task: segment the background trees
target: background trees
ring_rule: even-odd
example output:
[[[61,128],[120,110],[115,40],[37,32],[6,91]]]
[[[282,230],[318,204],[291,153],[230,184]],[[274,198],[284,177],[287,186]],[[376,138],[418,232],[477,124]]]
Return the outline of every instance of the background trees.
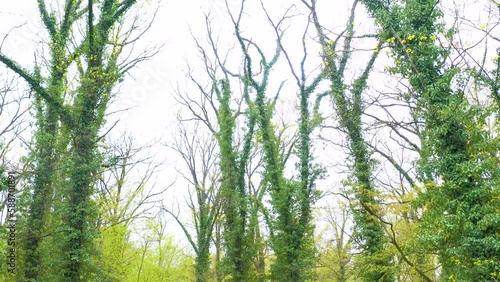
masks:
[[[209,281],[210,277],[210,247],[213,236],[216,223],[220,218],[220,197],[219,180],[220,174],[216,164],[218,156],[217,144],[214,138],[207,134],[203,134],[203,129],[199,128],[199,121],[191,130],[180,120],[178,131],[174,134],[179,136],[174,138],[174,143],[169,146],[180,155],[187,169],[185,175],[179,167],[178,173],[187,181],[194,191],[190,189],[189,196],[186,200],[194,222],[194,235],[189,229],[179,216],[178,212],[168,208],[164,208],[180,225],[190,244],[195,254],[196,281]]]

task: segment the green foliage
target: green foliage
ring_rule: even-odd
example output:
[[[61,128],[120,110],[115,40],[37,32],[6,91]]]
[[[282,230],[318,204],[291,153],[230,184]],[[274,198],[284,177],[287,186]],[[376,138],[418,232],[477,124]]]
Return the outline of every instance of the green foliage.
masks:
[[[248,195],[246,189],[246,184],[244,178],[250,146],[245,146],[242,152],[235,151],[233,137],[236,123],[233,111],[230,106],[231,100],[231,88],[229,80],[224,79],[215,83],[214,88],[220,105],[217,117],[219,130],[216,136],[220,151],[221,188],[220,189],[222,198],[221,207],[224,214],[224,241],[226,254],[223,263],[223,272],[230,276],[231,281],[244,281],[249,278],[251,265],[254,254],[249,243],[250,239],[247,232],[248,202]],[[253,135],[253,124],[247,134],[246,143],[250,141]]]
[[[362,252],[361,256],[356,260],[361,270],[358,277],[363,281],[393,281],[391,266],[391,255],[384,252],[387,241],[384,234],[384,230],[379,220],[379,207],[378,194],[372,182],[373,172],[372,161],[363,134],[362,122],[363,108],[362,94],[367,87],[367,81],[379,52],[380,41],[377,45],[362,74],[354,79],[352,85],[348,86],[343,82],[347,63],[350,59],[350,52],[344,51],[340,57],[336,53],[337,43],[328,39],[316,16],[315,17],[316,29],[319,35],[323,52],[324,68],[324,74],[330,83],[330,93],[331,99],[336,109],[336,116],[341,127],[348,135],[350,153],[353,159],[352,168],[352,175],[354,179],[352,185],[352,192],[358,203],[351,205],[355,222],[355,237]],[[353,27],[354,15],[353,11],[347,25],[347,34],[342,47],[345,51],[350,49],[354,34]],[[356,1],[353,7],[354,12],[356,6]]]
[[[266,99],[265,94],[266,81],[268,73],[264,73],[263,84],[256,88],[257,95],[255,104],[258,111],[261,141],[264,153],[264,165],[265,169],[264,180],[269,185],[268,189],[271,197],[272,215],[274,219],[269,225],[273,233],[271,237],[271,244],[276,257],[271,266],[271,278],[276,281],[308,281],[313,278],[312,268],[315,262],[314,234],[314,224],[312,224],[312,206],[317,198],[314,189],[315,180],[321,172],[311,164],[310,141],[310,134],[312,130],[310,126],[311,120],[309,113],[308,98],[314,87],[300,93],[301,105],[301,115],[299,121],[299,145],[297,150],[299,159],[297,166],[300,174],[300,181],[285,179],[284,174],[284,166],[279,154],[280,140],[276,135],[271,119],[274,111],[274,104]],[[265,65],[267,70],[273,65]]]
[[[144,247],[136,250],[137,254],[142,254],[143,256],[131,267],[134,267],[134,271],[124,280],[119,281],[171,281],[175,282],[190,281],[194,281],[195,277],[193,267],[193,261],[180,247],[173,245],[173,237],[164,241],[162,245],[158,245],[154,248],[145,250]]]
[[[67,281],[82,281],[94,271],[90,258],[95,251],[92,246],[96,233],[94,224],[97,210],[90,197],[92,193],[92,175],[100,165],[97,150],[98,133],[104,121],[104,115],[111,92],[120,76],[117,60],[122,48],[106,48],[110,42],[110,35],[113,28],[123,20],[123,16],[137,1],[130,0],[120,2],[112,1],[104,1],[98,4],[99,9],[98,18],[94,21],[94,8],[93,1],[87,2],[91,7],[85,8],[82,1],[67,1],[60,13],[49,11],[45,1],[38,1],[40,15],[49,35],[48,50],[51,58],[47,60],[47,77],[42,77],[39,65],[35,66],[35,71],[32,75],[0,53],[3,62],[27,81],[34,91],[37,124],[38,130],[35,135],[35,149],[32,153],[35,161],[35,174],[33,184],[33,197],[29,213],[25,253],[25,274],[27,279],[37,280],[42,271],[39,247],[43,244],[39,232],[51,230],[45,227],[47,211],[53,206],[52,197],[59,179],[71,179],[67,184],[71,189],[67,191],[64,211],[66,211],[65,224],[60,231],[66,235],[59,238],[65,243],[64,252],[67,257],[63,261],[62,270]],[[72,51],[74,27],[77,21],[88,16],[86,37]],[[68,89],[67,82],[68,71],[75,62],[79,71],[76,89]],[[70,156],[67,160],[70,164],[63,173],[55,172],[62,155]],[[64,97],[69,92],[75,97]],[[68,151],[68,143],[71,139],[71,146]],[[85,60],[85,66],[81,65],[81,60]],[[64,104],[72,101],[73,105]]]
[[[456,91],[451,89],[451,80],[457,76],[458,69],[446,67],[444,63],[447,54],[447,50],[435,42],[438,31],[443,28],[437,23],[442,16],[442,12],[435,1],[406,1],[404,6],[397,8],[384,7],[379,1],[363,1],[381,25],[389,43],[397,65],[393,71],[407,77],[412,87],[417,93],[418,111],[425,124],[422,134],[422,156],[419,166],[422,180],[427,183],[437,179],[441,182],[436,189],[429,189],[420,196],[419,202],[424,210],[419,236],[423,245],[428,246],[428,252],[438,252],[442,268],[441,280],[464,281],[485,281],[491,278],[491,274],[495,272],[495,267],[481,262],[498,261],[498,229],[497,220],[486,220],[487,224],[479,224],[498,212],[499,201],[494,196],[497,185],[498,166],[494,157],[487,153],[491,150],[492,140],[487,140],[488,132],[483,130],[484,120],[481,116],[488,112],[470,105],[460,90]],[[445,36],[452,37],[452,29]]]
[[[96,241],[96,245],[101,253],[93,258],[97,261],[93,262],[100,267],[99,271],[94,271],[95,275],[89,281],[100,281],[104,282],[123,281],[194,281],[193,261],[189,255],[175,243],[173,237],[171,237],[161,234],[158,223],[151,221],[147,221],[144,228],[140,229],[142,240],[136,241],[130,240],[131,232],[125,224],[117,224],[105,228],[100,232],[100,236]]]

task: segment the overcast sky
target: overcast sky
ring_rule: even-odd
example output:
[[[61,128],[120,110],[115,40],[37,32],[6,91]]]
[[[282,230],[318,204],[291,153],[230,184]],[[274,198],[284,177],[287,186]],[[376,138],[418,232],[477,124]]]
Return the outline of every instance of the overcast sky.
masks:
[[[130,72],[117,90],[117,99],[110,107],[110,112],[131,107],[131,110],[110,115],[106,127],[111,126],[117,120],[121,120],[109,135],[118,136],[124,131],[136,137],[138,146],[161,138],[162,142],[170,142],[178,111],[174,98],[174,90],[178,85],[183,90],[188,90],[189,86],[186,79],[187,65],[198,70],[201,62],[194,44],[193,36],[208,47],[206,34],[205,15],[209,14],[215,36],[220,36],[219,45],[223,53],[234,46],[233,32],[226,6],[223,0],[208,1],[204,0],[164,1],[143,1],[143,7],[134,11],[140,14],[145,28],[156,13],[153,23],[145,35],[134,45],[135,55],[144,50],[161,46],[159,52],[151,59],[142,63]],[[48,51],[41,48],[47,37],[42,25],[35,0],[3,1],[0,11],[0,37],[6,37],[1,47],[2,52],[12,58],[25,68],[32,69],[35,55]],[[275,47],[275,36],[269,26],[258,1],[248,1],[245,20],[242,25],[245,29],[245,35],[259,43],[271,55]],[[179,180],[175,168],[182,168],[175,155],[164,147],[161,152],[146,152],[155,156],[158,161],[167,160],[157,180],[158,190],[177,179],[178,183],[170,189],[165,202],[184,202],[186,184]],[[301,51],[300,37],[305,27],[305,17],[301,14],[289,29],[287,38],[292,42],[288,51],[292,54]],[[286,11],[293,1],[266,1],[266,7],[276,19]],[[286,69],[276,72],[274,86],[289,76]],[[345,17],[348,8],[347,4],[341,4],[331,11]],[[228,0],[229,9],[236,12],[239,8],[240,0]],[[176,224],[170,220],[169,227],[176,236],[182,238]],[[295,94],[294,91],[283,94],[283,100],[294,100]],[[291,9],[291,13],[300,15],[303,7]],[[56,4],[58,0],[46,2]]]
[[[206,35],[205,14],[209,14],[212,24],[215,37],[220,37],[218,44],[223,54],[235,45],[232,27],[226,5],[223,0],[208,1],[202,0],[163,1],[143,1],[143,7],[135,11],[142,15],[143,27],[147,26],[157,8],[157,12],[151,27],[134,48],[137,55],[143,50],[162,46],[157,55],[132,69],[118,90],[117,99],[110,107],[111,112],[124,108],[133,107],[130,111],[110,115],[106,128],[117,120],[121,120],[110,134],[115,137],[125,131],[136,137],[138,145],[161,139],[164,142],[170,142],[179,108],[174,101],[174,90],[178,84],[181,90],[190,91],[191,89],[185,76],[187,72],[187,63],[192,68],[200,70],[201,62],[194,44],[193,36],[206,46]],[[2,47],[3,52],[27,68],[33,68],[34,54],[46,38],[39,16],[35,0],[4,1],[1,10],[0,36],[10,32]],[[307,13],[300,1],[284,0],[280,1],[265,1],[265,6],[274,19],[278,20],[292,4],[297,5],[289,10],[289,15],[296,15],[289,24],[283,43],[297,66],[302,54],[302,46],[301,37],[307,22]],[[245,36],[257,42],[270,57],[275,49],[275,36],[262,10],[259,1],[247,1],[244,20],[242,24]],[[183,167],[173,153],[164,147],[160,152],[147,152],[156,156],[158,161],[167,160],[157,179],[158,190],[177,179],[177,183],[168,192],[164,201],[168,204],[184,201],[186,184],[178,178],[175,168]],[[285,117],[294,122],[294,101],[297,94],[286,63],[282,61],[277,65],[271,81],[270,92],[275,91],[281,81],[288,80],[281,98],[283,105],[279,111]],[[342,28],[347,20],[351,1],[319,1],[319,15],[325,15],[323,23],[333,30]],[[372,21],[363,14],[363,9],[358,9],[361,16],[356,20],[357,29],[360,34],[374,32]],[[311,60],[308,63],[312,73],[321,63],[318,50],[311,37],[307,37]],[[339,160],[340,153],[325,149],[325,145],[317,145],[323,149],[320,155],[326,163]],[[330,170],[329,182],[324,182],[320,189],[328,189],[337,184],[340,177]],[[182,241],[182,236],[175,222],[171,220],[168,228]],[[240,0],[228,0],[229,10],[236,12],[239,8]],[[367,58],[361,52],[353,58],[362,62]],[[354,67],[351,73],[360,73]],[[188,221],[190,213],[185,213]],[[241,61],[237,58],[236,65]]]
[[[201,43],[206,44],[205,14],[209,13],[212,20],[214,33],[220,37],[220,48],[227,52],[234,44],[233,31],[224,1],[191,0],[175,1],[153,0],[143,1],[143,7],[135,11],[142,15],[145,27],[158,7],[157,13],[151,28],[135,46],[136,55],[142,50],[162,46],[158,54],[131,71],[119,89],[116,102],[110,106],[110,111],[132,107],[129,111],[116,114],[109,117],[108,128],[115,120],[121,120],[111,134],[117,135],[125,131],[134,135],[138,141],[138,145],[162,138],[163,142],[169,142],[178,108],[173,98],[174,90],[178,84],[181,90],[188,90],[186,75],[187,71],[187,63],[195,69],[200,68],[200,61],[194,43],[193,36],[199,39]],[[8,1],[4,0],[0,9],[0,40],[7,34],[11,34],[3,42],[0,50],[28,69],[33,67],[34,55],[37,47],[43,46],[38,43],[46,38],[40,20],[35,0]],[[292,22],[287,33],[285,46],[292,55],[300,56],[301,46],[300,38],[306,23],[306,13],[300,1],[285,0],[279,1],[268,0],[264,3],[275,20],[281,15],[294,3],[298,6],[290,11],[297,16]],[[270,55],[274,49],[275,38],[258,1],[249,1],[243,24],[245,35],[259,43]],[[347,19],[350,1],[341,1],[325,0],[320,2],[319,12],[325,15],[324,22],[331,29],[338,29],[343,27]],[[158,186],[163,187],[172,182],[177,176],[175,170],[177,160],[171,152],[165,150],[160,153],[153,152],[159,161],[165,159],[167,163],[158,180]],[[286,65],[280,63],[273,79],[274,87],[281,81],[288,78],[292,90],[283,94],[282,98],[285,104],[294,100],[295,94]],[[360,16],[355,20],[359,34],[374,32],[373,22],[359,9]],[[181,183],[169,191],[167,201],[175,194],[182,203],[186,187]],[[311,45],[311,66],[319,65],[319,51]],[[471,4],[462,8],[479,17],[483,8]],[[338,157],[338,152],[326,151],[321,153],[322,159],[330,161]],[[240,0],[228,0],[229,9],[236,11],[239,7]],[[366,61],[366,57],[361,53],[356,53],[353,65]],[[168,227],[182,239],[176,224],[171,220]],[[352,74],[359,72],[355,67],[351,69]],[[336,180],[335,175],[331,172],[329,176]],[[382,72],[383,64],[377,71]],[[335,185],[332,181],[328,186]],[[378,81],[382,86],[384,81]]]

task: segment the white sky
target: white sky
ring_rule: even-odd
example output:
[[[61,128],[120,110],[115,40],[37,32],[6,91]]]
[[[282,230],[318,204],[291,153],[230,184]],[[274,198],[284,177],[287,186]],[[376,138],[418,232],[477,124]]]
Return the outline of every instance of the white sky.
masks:
[[[225,5],[223,0],[208,1],[204,0],[162,1],[147,5],[138,11],[150,19],[157,3],[160,3],[158,12],[151,28],[135,46],[135,50],[139,51],[156,46],[163,46],[158,54],[148,61],[144,62],[130,72],[119,91],[117,102],[110,106],[111,111],[128,107],[135,107],[129,111],[111,115],[107,127],[117,119],[121,120],[110,135],[119,135],[124,131],[133,134],[137,139],[137,146],[160,138],[167,143],[173,131],[171,125],[175,124],[177,109],[172,93],[177,83],[184,89],[187,82],[185,75],[187,71],[186,61],[196,69],[200,62],[191,33],[205,45],[206,35],[204,14],[210,11],[215,35],[221,35],[220,47],[226,50],[234,45],[232,30]],[[33,63],[36,49],[43,45],[39,43],[46,38],[39,16],[36,1],[3,1],[0,11],[0,36],[2,37],[9,33],[2,46],[2,52],[12,58],[25,68],[32,69]],[[245,34],[258,42],[270,54],[274,51],[275,37],[263,14],[258,1],[247,1],[246,18],[244,24]],[[176,164],[178,160],[172,158],[172,152],[163,147],[160,152],[150,152],[160,161],[166,158],[167,162],[163,170],[158,176],[158,189],[171,183],[177,177],[174,167],[182,167],[183,164]],[[288,30],[286,39],[292,43],[288,51],[292,54],[297,51],[300,56],[300,40],[306,18],[300,17]],[[266,1],[265,5],[276,19],[295,1],[287,0],[285,1]],[[183,202],[186,185],[179,180],[179,184],[170,189],[165,202]],[[343,4],[320,7],[339,14],[337,20],[342,18],[338,25],[343,26],[349,5]],[[184,239],[175,223],[170,220],[169,225],[176,238]],[[230,9],[236,11],[239,7],[239,0],[228,0]],[[295,92],[282,94],[285,100],[293,100]],[[278,81],[290,78],[285,67]],[[277,81],[271,84],[277,87]],[[299,13],[296,8],[294,13]]]
[[[137,51],[164,44],[159,53],[152,59],[143,63],[130,72],[120,90],[117,103],[110,108],[136,107],[130,111],[113,115],[109,121],[120,119],[118,126],[114,129],[113,134],[120,134],[123,130],[132,133],[137,139],[139,145],[161,138],[167,143],[170,137],[178,109],[173,98],[173,90],[178,82],[182,89],[186,89],[186,61],[196,68],[200,63],[189,28],[195,36],[205,43],[206,38],[203,12],[207,12],[211,9],[215,34],[221,34],[221,48],[226,50],[232,46],[232,30],[223,0],[208,1],[204,0],[167,1],[161,0],[159,11],[151,28],[135,47]],[[2,51],[25,67],[30,68],[33,62],[35,47],[44,35],[41,31],[41,25],[35,0],[8,1],[3,0],[0,10],[0,39],[15,26],[23,26],[13,30],[2,46]],[[246,1],[249,3],[244,24],[246,35],[259,43],[270,54],[274,49],[274,36],[267,22],[263,17],[258,1]],[[291,54],[300,55],[301,48],[299,40],[305,24],[304,10],[300,1],[285,0],[281,1],[265,1],[266,6],[275,18],[282,14],[293,2],[298,6],[294,13],[304,13],[294,20],[286,38],[290,42],[285,44]],[[351,1],[333,1],[325,0],[320,2],[320,12],[329,15],[323,19],[331,29],[344,27]],[[165,186],[176,178],[174,167],[177,160],[173,158],[172,152],[165,149],[155,155],[159,160],[166,159],[167,163],[158,180],[158,186]],[[372,21],[365,16],[360,16],[356,21],[359,33],[373,32]],[[286,68],[281,64],[275,73],[274,87],[283,79],[290,79],[289,83],[294,83]],[[168,197],[175,197],[182,203],[186,185],[181,184],[170,190]],[[169,227],[178,239],[184,239],[175,222],[169,221]],[[321,152],[325,160],[335,159],[339,152]],[[150,17],[155,6],[153,1],[153,5],[147,5],[140,11]],[[295,96],[293,88],[288,88],[293,90],[283,94],[284,102],[293,100]],[[231,9],[238,9],[240,0],[228,0]],[[468,11],[475,7],[479,15],[481,9],[478,5],[467,6]],[[357,55],[354,59],[361,62],[366,60],[365,56]],[[319,56],[317,50],[311,49],[311,58]],[[334,183],[340,179],[330,172],[330,180],[335,179]],[[324,188],[332,185],[322,181]]]

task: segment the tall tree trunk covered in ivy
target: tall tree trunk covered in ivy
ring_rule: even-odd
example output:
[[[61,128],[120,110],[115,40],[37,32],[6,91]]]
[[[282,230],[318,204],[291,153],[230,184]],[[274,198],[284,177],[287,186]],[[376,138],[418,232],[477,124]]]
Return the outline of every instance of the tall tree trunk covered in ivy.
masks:
[[[66,1],[60,22],[54,13],[48,10],[45,1],[38,1],[42,21],[50,37],[50,51],[51,58],[49,68],[48,86],[45,86],[39,72],[32,74],[21,67],[14,61],[0,52],[0,61],[26,80],[43,106],[38,107],[39,127],[45,132],[37,134],[37,146],[43,146],[37,154],[37,171],[39,175],[35,177],[34,198],[30,211],[28,222],[33,228],[42,228],[30,231],[27,238],[33,245],[27,248],[25,278],[37,280],[40,269],[40,261],[37,257],[36,249],[40,239],[33,233],[43,230],[43,211],[50,205],[50,201],[42,202],[48,199],[53,187],[54,168],[57,164],[54,151],[57,143],[57,128],[59,121],[66,130],[72,141],[70,145],[68,171],[69,197],[66,212],[67,223],[63,240],[66,258],[61,269],[66,281],[85,281],[97,270],[91,266],[91,256],[95,254],[92,245],[96,233],[94,221],[96,210],[91,199],[93,178],[92,173],[99,168],[99,158],[96,153],[99,131],[104,121],[104,114],[113,88],[121,74],[116,61],[124,46],[119,42],[111,42],[110,35],[112,30],[122,19],[124,15],[136,2],[135,0],[118,1],[110,0],[100,1],[98,17],[94,16],[95,4],[90,0],[85,7],[83,1]],[[69,49],[75,22],[87,14],[87,31],[83,42],[70,53]],[[73,63],[77,66],[79,85],[74,92],[74,96],[65,98],[73,101],[73,105],[68,105],[61,95],[69,93],[65,78],[69,68]],[[105,48],[114,43],[110,51]]]
[[[420,195],[420,204],[425,208],[420,229],[419,239],[427,247],[429,252],[437,252],[442,268],[441,278],[453,281],[485,281],[490,279],[500,258],[500,247],[497,243],[499,226],[494,220],[499,204],[491,187],[496,185],[499,170],[485,143],[493,141],[483,137],[488,136],[481,125],[485,123],[483,116],[484,109],[480,110],[470,104],[459,85],[457,90],[452,88],[452,80],[457,77],[459,69],[447,65],[446,60],[448,52],[437,40],[442,27],[439,23],[443,15],[438,1],[406,0],[404,6],[388,5],[382,1],[370,1],[364,0],[365,4],[382,28],[381,38],[390,44],[396,65],[391,71],[407,77],[416,96],[419,116],[425,123],[422,139],[422,158],[419,164],[421,179],[426,185],[426,191]]]
[[[88,31],[87,35],[88,47],[85,51],[85,56],[87,67],[81,78],[81,84],[78,90],[73,112],[74,116],[74,122],[71,134],[73,140],[71,154],[72,167],[69,172],[71,180],[70,204],[67,215],[69,230],[67,245],[67,259],[65,269],[65,276],[68,281],[83,281],[87,275],[86,271],[92,270],[90,258],[94,251],[93,243],[96,233],[94,223],[96,216],[96,208],[90,198],[93,192],[92,186],[93,180],[92,173],[98,170],[100,165],[100,159],[97,153],[98,133],[104,121],[104,116],[112,90],[121,75],[117,65],[117,60],[120,53],[115,48],[111,54],[106,54],[105,48],[109,43],[111,30],[117,24],[124,14],[136,1],[131,0],[120,3],[110,0],[104,1],[100,7],[98,23],[94,25],[94,5],[93,0],[89,0],[88,5],[89,9],[88,16]]]
[[[46,213],[52,205],[52,196],[57,175],[56,170],[60,164],[58,162],[59,158],[56,146],[60,142],[59,133],[59,125],[60,117],[58,113],[60,109],[52,103],[46,102],[41,94],[35,91],[35,99],[36,117],[38,129],[35,135],[35,146],[34,153],[35,163],[33,187],[33,196],[28,215],[27,230],[25,249],[25,278],[29,280],[38,281],[42,265],[38,248],[44,231],[48,232],[45,225],[46,219]],[[66,50],[69,40],[71,27],[76,17],[67,15],[64,21],[59,24],[47,13],[43,0],[38,7],[43,21],[49,33],[51,47],[50,76],[46,92],[55,100],[61,101],[65,90],[65,85],[69,63]],[[40,76],[39,66],[35,66],[35,72],[33,78],[39,80]]]
[[[255,144],[255,129],[257,125],[257,116],[253,109],[253,103],[250,96],[250,84],[243,79],[237,80],[230,80],[231,75],[224,64],[219,59],[220,55],[211,31],[210,21],[207,16],[206,21],[208,38],[214,61],[208,55],[207,50],[198,45],[205,64],[205,70],[210,80],[208,91],[193,77],[189,76],[201,92],[201,102],[190,98],[188,94],[180,96],[181,104],[188,109],[195,119],[203,122],[216,140],[219,152],[218,159],[220,185],[218,195],[221,217],[217,221],[216,225],[215,244],[217,249],[216,258],[216,277],[218,281],[225,278],[231,281],[252,281],[255,277],[256,268],[254,262],[257,255],[257,250],[252,244],[255,238],[254,228],[258,228],[258,221],[252,219],[257,212],[251,208],[255,208],[254,202],[250,203],[252,195],[250,193],[247,181],[247,169],[252,160],[252,151]],[[242,113],[239,108],[231,108],[233,104],[247,103],[250,109]],[[236,96],[236,88],[231,84],[236,81],[241,88],[240,101]],[[219,266],[221,256],[220,248],[222,244],[224,252]],[[215,122],[209,117],[209,113],[214,114]],[[219,79],[219,74],[217,70],[221,70],[223,77]],[[218,67],[211,68],[212,63]],[[243,129],[239,127],[244,124]],[[239,140],[234,139],[240,136]]]
[[[41,261],[40,254],[38,250],[45,226],[46,214],[51,206],[53,189],[53,185],[57,160],[55,145],[58,132],[57,117],[52,109],[48,109],[46,113],[43,109],[42,102],[38,101],[37,127],[35,150],[33,153],[35,160],[35,168],[33,184],[33,194],[29,210],[27,226],[27,231],[24,248],[25,272],[25,278],[37,281],[41,266]]]
[[[328,37],[318,18],[316,7],[316,1],[304,2],[312,12],[313,21],[320,38],[320,43],[323,51],[324,69],[325,76],[331,82],[330,95],[333,102],[340,127],[344,129],[348,137],[350,153],[353,157],[352,174],[355,179],[353,185],[353,192],[358,204],[352,204],[356,234],[361,244],[362,253],[359,259],[360,277],[363,281],[395,281],[391,269],[391,259],[390,254],[383,254],[387,241],[382,224],[379,220],[380,204],[377,198],[377,191],[372,181],[373,171],[371,158],[363,134],[362,120],[363,112],[363,102],[362,95],[367,86],[367,82],[378,54],[379,43],[361,75],[355,79],[353,85],[347,86],[344,81],[344,75],[351,57],[351,44],[354,37],[354,22],[356,7],[359,1],[354,1],[346,27],[345,36],[343,46],[339,49],[338,37],[335,41]]]
[[[300,103],[299,130],[297,154],[299,160],[297,165],[299,172],[299,180],[287,179],[284,174],[284,167],[287,158],[280,153],[283,141],[277,136],[272,119],[275,112],[275,105],[283,84],[280,85],[274,97],[269,97],[269,84],[271,71],[282,53],[282,49],[279,26],[274,26],[277,33],[276,51],[268,60],[258,45],[245,38],[242,33],[239,25],[243,8],[242,6],[238,20],[234,20],[236,36],[244,56],[244,81],[255,91],[255,101],[249,105],[252,114],[257,117],[256,121],[259,126],[260,141],[263,152],[263,165],[265,170],[263,180],[271,198],[269,216],[270,242],[276,257],[271,266],[271,280],[276,281],[308,281],[313,279],[313,269],[315,261],[314,234],[314,228],[312,210],[316,195],[314,188],[315,180],[318,174],[311,162],[312,158],[310,136],[313,128],[309,111],[310,97],[321,79],[315,79],[310,85],[306,85],[304,73],[301,79],[296,79],[300,89],[298,97]],[[250,50],[253,46],[258,52],[262,75],[259,81],[252,65],[254,59],[250,55]]]
[[[252,116],[249,120],[248,131],[245,136],[243,150],[238,154],[233,147],[233,137],[235,126],[235,117],[230,107],[231,89],[230,83],[228,79],[224,79],[215,82],[214,87],[220,106],[217,115],[218,124],[220,128],[217,137],[220,149],[221,187],[221,203],[224,216],[224,226],[223,235],[226,253],[224,259],[225,266],[224,271],[231,276],[231,281],[248,281],[250,272],[253,254],[252,254],[247,231],[248,217],[248,207],[247,192],[245,180],[245,173],[246,167],[250,153],[250,148],[254,130],[255,120]]]

